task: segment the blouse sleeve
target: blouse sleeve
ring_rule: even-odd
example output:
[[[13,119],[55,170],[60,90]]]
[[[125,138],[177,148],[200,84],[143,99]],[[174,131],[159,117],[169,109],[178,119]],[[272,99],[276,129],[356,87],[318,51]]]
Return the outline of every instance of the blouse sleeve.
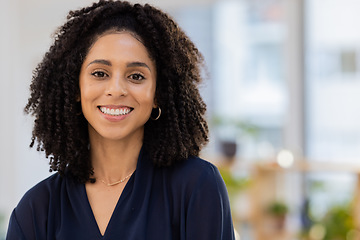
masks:
[[[15,214],[15,210],[14,210],[11,215],[10,219],[7,233],[6,240],[26,240],[26,239],[20,227]]]
[[[188,204],[186,222],[186,240],[235,240],[228,194],[224,182],[217,168],[210,164],[210,168],[209,168],[201,174],[194,188]]]
[[[46,239],[47,223],[48,212],[49,206],[49,189],[52,187],[48,186],[48,181],[43,181],[26,192],[13,211],[10,218],[7,234],[6,240],[23,240]]]

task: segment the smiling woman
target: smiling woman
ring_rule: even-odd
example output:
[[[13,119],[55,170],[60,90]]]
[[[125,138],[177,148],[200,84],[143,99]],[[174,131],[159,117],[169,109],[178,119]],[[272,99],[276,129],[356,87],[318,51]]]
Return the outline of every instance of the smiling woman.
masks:
[[[111,139],[128,142],[135,142],[141,146],[144,133],[144,127],[149,118],[153,108],[157,108],[155,101],[156,77],[156,69],[154,61],[150,57],[145,46],[128,32],[113,32],[100,37],[94,44],[89,51],[85,59],[80,72],[80,91],[82,111],[89,124],[90,142],[94,134],[107,139]]]
[[[197,85],[201,80],[200,73],[201,55],[191,41],[168,15],[149,5],[131,4],[127,2],[102,0],[89,7],[70,12],[67,21],[59,30],[51,47],[34,72],[30,98],[24,110],[35,116],[33,135],[31,146],[38,144],[38,150],[43,150],[50,159],[50,169],[57,172],[28,191],[13,211],[6,239],[95,239],[202,240],[234,239],[234,235],[227,191],[217,168],[210,163],[198,157],[200,151],[208,139],[208,129],[204,116],[206,107],[200,96]]]

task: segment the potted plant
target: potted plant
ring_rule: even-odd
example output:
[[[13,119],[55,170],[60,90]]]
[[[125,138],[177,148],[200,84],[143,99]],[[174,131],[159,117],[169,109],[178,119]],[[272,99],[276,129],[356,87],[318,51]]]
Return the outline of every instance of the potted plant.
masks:
[[[237,139],[240,135],[244,136],[248,136],[255,137],[259,131],[259,127],[249,122],[233,118],[227,117],[214,116],[211,122],[216,130],[217,136],[219,140],[220,149],[222,153],[225,157],[230,158],[234,157],[238,149]]]
[[[288,206],[284,202],[276,200],[270,203],[267,208],[267,213],[273,218],[275,227],[277,230],[281,230],[284,229],[286,217],[287,213],[288,215],[289,210]]]

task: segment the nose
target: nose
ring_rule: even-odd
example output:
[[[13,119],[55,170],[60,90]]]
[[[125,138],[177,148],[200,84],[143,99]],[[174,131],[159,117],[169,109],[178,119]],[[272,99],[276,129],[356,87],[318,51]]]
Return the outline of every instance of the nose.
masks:
[[[114,76],[110,79],[109,80],[108,85],[106,91],[106,95],[109,96],[126,96],[127,94],[127,90],[126,81],[119,76]]]

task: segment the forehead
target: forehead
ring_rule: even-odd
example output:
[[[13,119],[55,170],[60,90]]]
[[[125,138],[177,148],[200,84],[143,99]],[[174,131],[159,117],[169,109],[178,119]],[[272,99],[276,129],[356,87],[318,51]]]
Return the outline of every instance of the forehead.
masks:
[[[141,43],[145,46],[144,42],[140,36],[134,32],[130,30],[124,29],[110,29],[102,33],[97,35],[92,42],[91,47],[90,45],[90,49],[100,37],[101,38],[108,35],[119,34],[123,34],[130,35]]]
[[[132,34],[128,32],[117,32],[100,36],[94,43],[90,49],[83,62],[81,68],[82,70],[87,68],[91,66],[95,67],[100,66],[97,64],[104,64],[115,69],[120,69],[124,70],[122,67],[130,68],[136,66],[145,66],[148,68],[155,79],[157,78],[157,69],[156,62],[151,58],[149,53],[146,47]]]
[[[90,48],[88,52],[87,57],[95,54],[96,55],[120,55],[132,53],[140,57],[144,57],[151,58],[147,49],[137,36],[129,32],[114,32],[112,33],[104,34],[98,37],[94,42]]]

